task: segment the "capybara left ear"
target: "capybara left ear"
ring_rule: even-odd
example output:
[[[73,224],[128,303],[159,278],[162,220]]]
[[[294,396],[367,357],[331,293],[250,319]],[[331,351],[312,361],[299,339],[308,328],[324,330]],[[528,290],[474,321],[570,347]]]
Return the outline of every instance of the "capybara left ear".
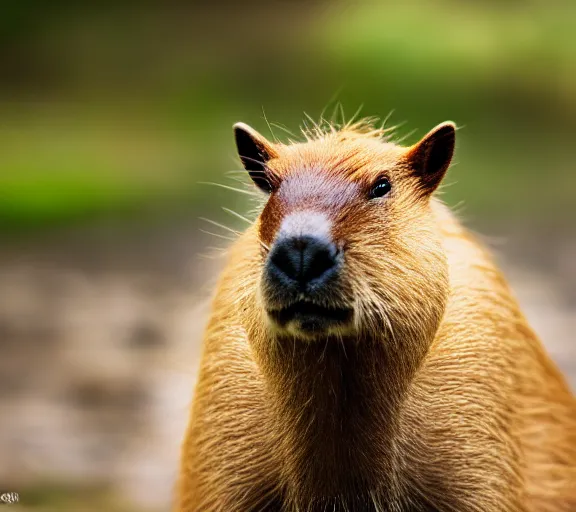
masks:
[[[431,194],[439,185],[449,166],[454,152],[456,125],[452,122],[448,121],[440,124],[434,128],[417,143],[409,149],[406,155],[409,164],[415,175],[419,177],[423,191],[427,194]]]
[[[248,172],[254,183],[262,190],[269,193],[273,190],[275,181],[267,166],[268,161],[278,156],[273,144],[251,127],[243,123],[235,123],[234,128],[235,139],[238,153],[244,167]]]

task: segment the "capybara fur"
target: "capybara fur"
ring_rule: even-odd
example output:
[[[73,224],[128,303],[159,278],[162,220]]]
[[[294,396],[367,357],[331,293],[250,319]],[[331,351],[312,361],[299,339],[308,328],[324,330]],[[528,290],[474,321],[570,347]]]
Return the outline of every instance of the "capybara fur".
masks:
[[[183,445],[175,510],[179,512],[418,512],[576,512],[576,402],[566,382],[532,331],[490,255],[433,194],[449,167],[455,144],[455,125],[449,122],[439,125],[412,147],[400,147],[368,121],[311,130],[302,142],[271,142],[244,124],[234,126],[241,161],[257,187],[267,195],[256,221],[232,244],[214,296],[188,430]]]

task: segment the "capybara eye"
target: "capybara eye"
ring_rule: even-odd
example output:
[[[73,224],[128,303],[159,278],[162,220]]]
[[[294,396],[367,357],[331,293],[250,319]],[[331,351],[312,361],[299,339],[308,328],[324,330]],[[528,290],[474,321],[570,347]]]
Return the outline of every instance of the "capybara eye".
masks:
[[[388,179],[382,178],[375,183],[370,192],[370,199],[379,198],[383,197],[389,193],[391,189],[391,185]]]

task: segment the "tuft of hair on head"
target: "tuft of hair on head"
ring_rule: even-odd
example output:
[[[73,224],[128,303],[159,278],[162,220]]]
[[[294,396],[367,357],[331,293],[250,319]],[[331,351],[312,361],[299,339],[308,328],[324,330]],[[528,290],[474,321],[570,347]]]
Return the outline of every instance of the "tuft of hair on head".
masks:
[[[306,141],[313,141],[322,139],[328,136],[336,136],[342,140],[347,140],[357,138],[366,138],[377,139],[388,142],[391,134],[396,130],[397,126],[385,126],[386,120],[382,123],[378,117],[366,117],[358,119],[354,115],[350,120],[339,122],[322,118],[317,122],[308,116],[306,116],[306,120],[302,126],[301,131]]]

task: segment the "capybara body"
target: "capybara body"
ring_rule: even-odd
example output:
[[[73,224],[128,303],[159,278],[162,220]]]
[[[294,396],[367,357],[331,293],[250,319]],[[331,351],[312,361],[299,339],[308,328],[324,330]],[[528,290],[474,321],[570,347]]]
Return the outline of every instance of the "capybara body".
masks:
[[[270,142],[244,124],[234,127],[241,160],[256,185],[269,195],[257,219],[232,246],[213,301],[189,426],[183,446],[176,510],[180,512],[302,512],[306,511],[397,512],[576,512],[576,404],[570,389],[524,318],[505,281],[487,252],[433,194],[448,168],[454,148],[455,128],[451,122],[440,125],[408,149],[389,142],[382,131],[360,123],[309,133],[305,141],[286,145]]]

